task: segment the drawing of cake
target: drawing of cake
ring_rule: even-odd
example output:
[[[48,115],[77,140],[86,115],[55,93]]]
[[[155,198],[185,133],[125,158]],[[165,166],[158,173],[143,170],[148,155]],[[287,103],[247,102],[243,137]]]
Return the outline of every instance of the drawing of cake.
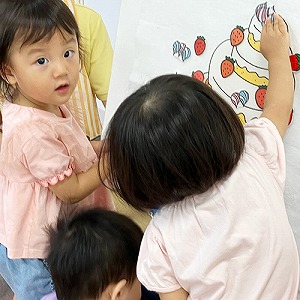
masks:
[[[268,65],[266,60],[260,52],[260,42],[261,30],[268,17],[272,17],[275,11],[273,6],[268,8],[266,3],[262,3],[256,7],[255,12],[250,21],[248,28],[243,28],[242,26],[238,26],[231,31],[229,39],[225,40],[217,47],[213,53],[209,64],[208,77],[209,85],[231,104],[241,119],[242,123],[247,123],[250,119],[259,117],[264,106],[264,101],[266,90],[268,83]]]

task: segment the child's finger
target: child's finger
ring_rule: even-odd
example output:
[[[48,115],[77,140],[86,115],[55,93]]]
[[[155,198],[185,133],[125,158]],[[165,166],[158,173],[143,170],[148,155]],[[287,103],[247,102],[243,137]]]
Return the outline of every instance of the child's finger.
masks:
[[[270,18],[269,17],[266,21],[266,22],[263,28],[266,32],[271,32],[269,31],[273,30],[273,26],[272,22]]]
[[[266,23],[262,28],[261,34],[262,36],[266,35],[267,30],[266,25]]]
[[[279,16],[277,14],[273,14],[273,25],[274,31],[278,31],[279,29]]]
[[[278,21],[278,28],[280,31],[280,32],[284,33],[288,32],[287,24],[285,22],[281,16],[277,15]]]

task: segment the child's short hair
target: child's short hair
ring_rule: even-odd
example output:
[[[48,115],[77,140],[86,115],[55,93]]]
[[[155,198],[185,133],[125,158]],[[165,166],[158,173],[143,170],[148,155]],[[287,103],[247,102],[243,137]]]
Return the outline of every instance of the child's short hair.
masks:
[[[58,299],[63,300],[70,300],[95,299],[100,296],[110,283],[116,283],[122,279],[126,279],[131,284],[136,278],[136,267],[140,245],[143,234],[142,230],[132,220],[125,216],[115,212],[96,208],[81,212],[72,217],[58,220],[57,226],[49,229],[50,241],[50,248],[48,258],[48,264],[53,280]]]
[[[109,151],[109,159],[107,176],[110,187],[131,205],[138,209],[155,208],[165,204],[179,201],[188,196],[204,192],[217,182],[227,177],[232,171],[239,160],[244,148],[244,129],[235,112],[221,97],[208,86],[197,80],[187,76],[174,74],[161,76],[154,79],[140,88],[126,99],[119,107],[110,122],[106,137],[106,147]]]
[[[50,40],[57,29],[63,34],[64,31],[70,34],[75,34],[79,44],[80,40],[80,33],[74,16],[70,10],[62,0],[1,0],[0,5],[0,83],[0,95],[5,98],[12,96],[12,89],[9,84],[5,74],[5,68],[9,61],[9,56],[10,50],[15,40],[19,38],[20,46],[27,44],[35,43],[45,38]]]

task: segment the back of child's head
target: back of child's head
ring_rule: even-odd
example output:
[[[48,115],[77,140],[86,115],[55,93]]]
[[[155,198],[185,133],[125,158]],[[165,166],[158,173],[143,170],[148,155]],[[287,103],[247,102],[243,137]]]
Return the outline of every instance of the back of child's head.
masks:
[[[109,149],[109,160],[107,174],[109,186],[131,205],[138,209],[154,208],[163,205],[179,201],[188,196],[205,192],[217,182],[227,177],[237,164],[244,148],[244,131],[241,123],[232,108],[216,93],[209,87],[201,82],[187,76],[174,74],[161,76],[154,79],[140,88],[121,103],[109,125],[106,137],[107,149]]]
[[[96,299],[101,296],[102,292],[112,283],[116,283],[125,278],[130,285],[136,278],[136,265],[141,241],[143,233],[139,227],[132,220],[125,216],[114,212],[95,208],[80,213],[72,217],[58,220],[57,226],[49,229],[50,239],[50,248],[49,252],[48,263],[55,287],[58,299],[63,300],[71,300]]]
[[[70,34],[75,34],[79,44],[80,35],[77,23],[72,13],[62,0],[1,0],[0,3],[0,85],[0,96],[6,98],[11,98],[14,89],[7,80],[5,73],[6,66],[8,65],[10,57],[10,50],[16,42],[20,48],[24,45],[32,44],[44,39],[49,40],[58,29],[62,34],[66,32]]]

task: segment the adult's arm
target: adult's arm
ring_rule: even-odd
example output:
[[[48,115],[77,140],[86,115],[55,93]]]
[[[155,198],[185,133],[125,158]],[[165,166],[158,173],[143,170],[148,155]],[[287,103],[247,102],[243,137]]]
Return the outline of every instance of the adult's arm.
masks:
[[[113,55],[113,51],[108,33],[104,23],[100,15],[92,9],[82,5],[77,4],[75,5],[77,19],[82,38],[83,47],[85,51],[84,58],[84,63],[91,85],[93,91],[96,95],[103,103],[105,105],[107,99],[110,79]]]

